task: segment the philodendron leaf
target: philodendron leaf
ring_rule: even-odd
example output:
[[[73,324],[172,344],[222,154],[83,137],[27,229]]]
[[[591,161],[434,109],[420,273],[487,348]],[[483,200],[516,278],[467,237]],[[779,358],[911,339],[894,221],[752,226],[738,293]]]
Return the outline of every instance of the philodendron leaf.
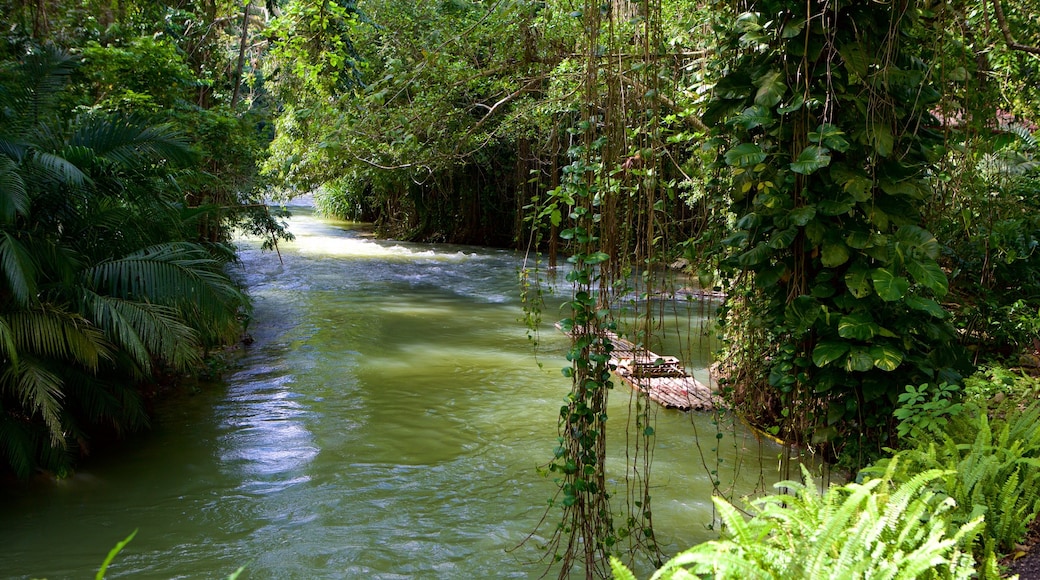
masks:
[[[938,302],[932,299],[919,296],[909,296],[905,298],[905,304],[912,309],[926,312],[936,318],[943,319],[947,317],[947,313]]]
[[[948,280],[938,263],[932,260],[926,258],[920,260],[912,261],[908,261],[906,265],[907,270],[914,278],[916,282],[929,289],[938,296],[944,296],[948,291]]]
[[[880,327],[867,312],[857,312],[843,316],[838,324],[838,331],[840,337],[860,340],[869,340],[878,334]]]
[[[796,298],[789,304],[785,307],[785,324],[794,331],[805,331],[812,327],[821,314],[821,307],[817,300],[810,296],[803,295]]]
[[[810,174],[829,165],[831,161],[830,151],[827,148],[811,145],[804,148],[795,161],[790,164],[791,171],[801,174]]]
[[[885,371],[891,371],[896,369],[901,363],[903,359],[903,353],[895,347],[888,345],[875,345],[870,347],[869,352],[874,366]]]
[[[788,216],[792,224],[799,226],[804,226],[816,216],[816,207],[812,205],[807,205],[793,209],[792,209]]]
[[[766,159],[766,153],[757,144],[751,143],[742,143],[725,153],[725,159],[727,164],[733,166],[747,167],[757,165]]]
[[[874,364],[873,358],[867,348],[861,347],[855,347],[850,349],[849,355],[845,362],[845,367],[847,371],[854,372],[852,371],[864,372],[873,368]]]
[[[787,89],[782,72],[773,70],[766,73],[757,79],[755,84],[759,87],[755,97],[755,104],[771,108],[779,103]]]
[[[831,341],[820,341],[813,350],[812,355],[813,363],[818,367],[822,367],[843,357],[849,350],[850,346],[847,342]]]
[[[899,300],[903,298],[909,289],[910,284],[907,278],[899,276],[895,276],[892,272],[884,268],[878,268],[873,271],[872,276],[875,290],[882,299],[890,302]]]
[[[869,140],[877,152],[882,157],[888,157],[892,155],[895,143],[895,140],[891,128],[883,123],[876,123],[868,126],[868,136]]]
[[[811,142],[817,143],[835,151],[844,152],[849,148],[850,144],[844,137],[844,132],[835,125],[826,123],[820,125],[815,132],[810,132],[808,137]]]
[[[845,282],[847,287],[854,297],[859,298],[863,298],[871,294],[873,291],[871,284],[869,268],[861,264],[857,264],[849,268],[845,276]]]
[[[823,266],[830,268],[836,267],[841,265],[848,261],[850,255],[848,247],[842,242],[836,242],[832,243],[824,243],[821,248],[820,255]]]
[[[941,246],[933,234],[927,230],[917,226],[907,225],[899,228],[894,237],[897,242],[909,249],[913,249],[933,260],[937,260],[941,252]]]

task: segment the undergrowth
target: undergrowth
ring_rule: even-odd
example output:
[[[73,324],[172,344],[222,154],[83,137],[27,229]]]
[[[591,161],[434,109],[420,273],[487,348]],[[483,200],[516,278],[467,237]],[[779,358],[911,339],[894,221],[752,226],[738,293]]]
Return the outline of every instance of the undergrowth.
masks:
[[[724,527],[723,537],[696,546],[675,556],[654,574],[651,580],[764,578],[809,579],[830,577],[848,579],[970,578],[991,579],[1002,578],[998,561],[1024,541],[1040,509],[1040,379],[998,368],[985,368],[966,382],[966,388],[955,397],[952,391],[934,399],[915,397],[913,386],[902,399],[904,406],[928,407],[932,413],[904,413],[900,430],[902,448],[860,471],[856,481],[821,489],[805,467],[802,482],[779,482],[778,493],[746,501],[746,512],[719,498],[713,498]],[[617,560],[612,568],[616,580],[634,580],[635,576]]]

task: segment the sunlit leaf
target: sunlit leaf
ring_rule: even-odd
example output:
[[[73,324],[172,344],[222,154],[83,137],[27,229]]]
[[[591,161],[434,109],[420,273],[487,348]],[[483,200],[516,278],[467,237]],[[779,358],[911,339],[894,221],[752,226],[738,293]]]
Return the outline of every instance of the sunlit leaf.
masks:
[[[886,268],[878,268],[873,271],[872,276],[875,289],[880,297],[884,300],[890,302],[899,300],[903,298],[911,285],[906,277],[896,276]]]
[[[875,345],[870,347],[869,352],[874,366],[885,371],[893,371],[900,365],[904,357],[903,352],[893,346],[887,345]]]
[[[800,174],[811,174],[830,164],[831,158],[828,149],[819,146],[811,145],[803,149],[794,162],[790,164],[791,170]]]
[[[850,346],[847,342],[831,341],[820,341],[813,350],[812,357],[813,363],[818,367],[823,367],[843,357],[849,350]]]
[[[842,316],[838,324],[838,331],[840,337],[860,340],[871,340],[879,331],[879,326],[867,312],[857,312]]]
[[[751,143],[742,143],[725,153],[725,159],[727,164],[732,166],[747,167],[756,165],[766,159],[766,154],[757,144]]]

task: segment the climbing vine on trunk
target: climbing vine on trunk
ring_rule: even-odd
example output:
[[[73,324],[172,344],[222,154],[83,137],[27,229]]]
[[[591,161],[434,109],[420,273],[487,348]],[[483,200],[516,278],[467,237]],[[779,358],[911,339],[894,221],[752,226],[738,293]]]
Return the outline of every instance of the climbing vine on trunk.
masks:
[[[948,313],[938,301],[948,292],[947,276],[938,263],[941,247],[933,235],[921,227],[921,209],[932,194],[930,169],[945,151],[939,120],[931,113],[940,97],[931,60],[930,32],[944,25],[940,17],[923,15],[914,2],[877,3],[836,0],[828,2],[753,2],[732,21],[723,54],[728,55],[725,72],[718,81],[703,120],[715,129],[715,144],[736,223],[726,243],[732,251],[729,267],[753,275],[741,294],[731,296],[739,306],[744,330],[768,334],[768,344],[752,363],[764,380],[734,384],[733,398],[753,419],[788,441],[821,446],[858,464],[891,436],[891,411],[905,385],[955,382],[957,359]]]

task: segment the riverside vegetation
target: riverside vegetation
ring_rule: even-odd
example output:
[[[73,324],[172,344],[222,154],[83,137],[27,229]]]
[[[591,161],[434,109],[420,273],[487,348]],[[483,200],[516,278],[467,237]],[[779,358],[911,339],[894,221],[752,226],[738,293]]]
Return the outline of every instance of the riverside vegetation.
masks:
[[[559,411],[559,438],[544,471],[558,483],[547,553],[564,575],[626,576],[622,560],[662,562],[652,523],[653,416],[641,399],[630,410],[636,434],[618,498],[607,487],[605,408],[611,390],[609,329],[648,345],[659,328],[651,298],[676,289],[664,266],[682,260],[688,285],[726,295],[719,314],[721,393],[730,408],[763,432],[856,474],[856,482],[819,492],[808,475],[751,504],[752,518],[744,523],[729,498],[715,499],[729,538],[697,547],[666,564],[658,576],[755,574],[806,577],[813,565],[849,571],[850,577],[997,577],[999,556],[1016,552],[1037,512],[1036,374],[1040,353],[1040,175],[1036,158],[1040,100],[1029,81],[1037,76],[1040,30],[1034,0],[833,2],[642,0],[420,2],[311,0],[56,3],[0,1],[5,26],[0,54],[0,224],[0,361],[0,450],[14,474],[65,473],[90,442],[145,426],[144,395],[169,374],[203,371],[206,354],[239,337],[249,301],[224,272],[235,226],[267,237],[273,250],[285,231],[260,200],[273,192],[318,190],[317,205],[330,214],[375,222],[381,234],[416,240],[514,245],[540,255],[532,269],[554,267],[558,255],[570,261],[563,325],[574,339],[565,370],[573,385]],[[542,319],[536,271],[521,272],[531,325]],[[783,547],[799,538],[819,549],[792,560]]]

